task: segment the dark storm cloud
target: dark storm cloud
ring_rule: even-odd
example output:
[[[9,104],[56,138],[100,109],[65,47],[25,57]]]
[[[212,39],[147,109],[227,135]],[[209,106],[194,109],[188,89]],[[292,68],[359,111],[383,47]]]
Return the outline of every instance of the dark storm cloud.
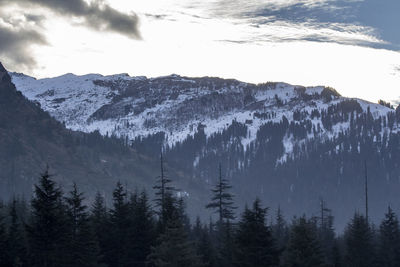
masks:
[[[32,45],[44,45],[47,43],[45,37],[38,32],[34,30],[30,29],[12,28],[0,26],[0,50],[1,60],[5,62],[8,68],[15,70],[19,70],[23,71],[28,70],[37,65],[32,53],[31,48]]]
[[[24,14],[14,17],[7,12],[3,12],[0,5],[0,61],[6,65],[6,67],[12,70],[26,71],[36,66],[36,62],[31,49],[33,45],[46,45],[47,43],[45,36],[41,32],[41,23],[44,17],[39,15]],[[0,1],[0,4],[4,3]]]
[[[140,33],[138,28],[139,24],[138,16],[134,13],[128,14],[123,13],[111,7],[111,6],[100,0],[93,1],[89,3],[83,0],[7,0],[0,0],[0,3],[16,4],[25,7],[37,6],[46,8],[62,16],[79,18],[82,24],[90,28],[101,31],[107,31],[119,33],[131,38],[140,39]]]
[[[42,25],[42,23],[45,19],[45,16],[41,15],[29,14],[24,14],[24,16],[27,22],[32,22],[36,24],[37,25]]]
[[[102,32],[104,31],[118,33],[133,39],[140,39],[139,22],[137,15],[133,13],[129,14],[123,13],[113,8],[102,0],[96,0],[89,3],[83,0],[0,0],[0,20],[4,22],[0,24],[0,58],[9,68],[20,71],[26,71],[31,69],[37,65],[31,49],[35,45],[46,45],[47,42],[44,34],[43,23],[51,13],[42,11],[45,9],[59,16],[65,17],[68,19],[75,18],[74,23]],[[21,14],[9,14],[3,10],[9,6],[13,6],[18,8]],[[40,14],[33,14],[33,10],[38,7],[40,8]]]

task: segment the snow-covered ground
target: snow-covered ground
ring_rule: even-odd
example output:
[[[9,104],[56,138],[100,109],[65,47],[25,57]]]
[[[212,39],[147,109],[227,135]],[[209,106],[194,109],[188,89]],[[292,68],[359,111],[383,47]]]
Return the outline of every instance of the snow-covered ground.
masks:
[[[248,128],[248,135],[242,139],[244,149],[256,139],[257,132],[262,125],[269,121],[280,122],[284,115],[289,121],[293,120],[294,111],[307,111],[309,115],[315,109],[320,111],[347,99],[339,96],[335,97],[330,101],[326,101],[321,95],[325,87],[306,87],[295,86],[284,83],[271,83],[264,86],[257,86],[235,81],[227,80],[219,87],[208,80],[204,83],[200,78],[194,79],[174,75],[149,79],[145,77],[131,77],[125,74],[106,76],[95,74],[80,76],[69,74],[53,78],[37,79],[19,73],[10,73],[16,88],[32,101],[38,102],[44,110],[71,129],[87,132],[98,130],[104,135],[127,136],[131,139],[140,136],[145,136],[159,132],[165,132],[169,146],[173,145],[196,133],[198,125],[202,125],[207,136],[223,131],[234,121],[246,124]],[[239,104],[224,111],[215,112],[215,107],[202,102],[201,98],[206,96],[213,97],[215,93],[226,96],[226,101],[230,101],[233,93],[244,99],[249,94],[252,98],[249,104]],[[369,108],[374,117],[385,116],[393,110],[378,104],[374,104],[360,99],[356,99],[364,111]],[[112,117],[100,118],[92,115],[98,110],[107,107],[116,107],[127,107],[127,112],[114,112]],[[135,81],[142,82],[149,86],[139,90],[136,97],[122,95]],[[334,126],[330,132],[322,128],[322,135],[329,137],[335,136],[339,132],[349,127],[349,123],[342,123]],[[198,114],[180,114],[176,112],[192,102],[197,103],[195,108],[203,112]],[[291,136],[286,136],[284,144],[286,155],[280,160],[284,161],[292,151],[295,140]],[[316,96],[310,101],[303,101],[298,90],[304,90],[305,95]],[[317,118],[311,119],[313,126],[322,125],[321,120]],[[256,113],[275,115],[271,117],[256,117]],[[161,93],[166,97],[160,98]]]

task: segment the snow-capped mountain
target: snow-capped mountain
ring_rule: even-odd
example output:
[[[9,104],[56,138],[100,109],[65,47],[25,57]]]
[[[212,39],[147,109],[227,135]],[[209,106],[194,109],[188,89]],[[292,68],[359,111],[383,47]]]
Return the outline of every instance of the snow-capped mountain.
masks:
[[[190,199],[200,205],[205,204],[207,197],[198,191],[201,183],[205,188],[216,181],[218,164],[222,162],[224,175],[230,178],[239,203],[251,202],[254,196],[258,196],[268,204],[275,207],[279,204],[290,215],[297,214],[299,210],[312,214],[314,208],[318,209],[319,198],[323,197],[343,221],[363,205],[364,162],[367,162],[370,181],[371,214],[384,210],[388,202],[400,206],[398,195],[400,188],[400,110],[362,100],[343,97],[332,88],[320,86],[316,87],[295,86],[284,83],[251,84],[238,81],[207,77],[191,78],[174,75],[156,78],[134,77],[124,74],[105,76],[94,74],[79,76],[70,74],[48,79],[37,79],[21,74],[11,73],[13,83],[20,92],[69,128],[86,132],[98,131],[103,135],[123,137],[125,146],[128,142],[139,154],[157,160],[162,145],[169,166],[182,176],[181,191],[187,192]]]
[[[140,136],[146,136],[160,132],[165,132],[169,145],[173,145],[196,133],[200,125],[208,136],[225,129],[234,121],[248,125],[248,135],[241,140],[245,148],[254,140],[260,127],[268,121],[279,122],[284,115],[291,122],[300,111],[303,120],[311,119],[313,127],[322,126],[321,118],[312,117],[312,112],[325,110],[329,107],[350,99],[341,96],[333,89],[321,86],[315,87],[294,86],[284,83],[268,83],[256,85],[237,81],[206,77],[202,78],[190,78],[173,75],[157,78],[131,77],[126,74],[107,76],[92,74],[81,76],[69,74],[58,77],[38,80],[22,74],[12,73],[12,81],[27,98],[40,104],[42,108],[71,129],[87,132],[98,130],[104,135],[126,136],[130,139]],[[393,110],[381,105],[357,99],[357,101],[365,112],[369,108],[374,117],[385,116]],[[341,123],[328,130],[323,127],[320,135],[334,136],[349,125]]]

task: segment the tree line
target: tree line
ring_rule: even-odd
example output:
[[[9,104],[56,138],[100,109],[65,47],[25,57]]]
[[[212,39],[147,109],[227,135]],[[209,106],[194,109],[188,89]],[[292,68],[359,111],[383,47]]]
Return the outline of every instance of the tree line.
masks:
[[[34,193],[29,205],[24,199],[15,198],[8,202],[0,204],[0,266],[116,266],[187,267],[269,266],[300,267],[327,266],[347,266],[358,267],[381,266],[400,266],[400,230],[398,218],[390,207],[379,226],[373,225],[363,214],[355,213],[344,232],[339,234],[335,232],[333,224],[334,219],[322,198],[320,215],[309,218],[305,216],[295,217],[287,222],[280,208],[274,214],[257,198],[236,217],[237,211],[229,180],[223,174],[220,166],[217,182],[211,190],[212,196],[206,208],[215,213],[206,224],[198,218],[192,223],[186,213],[185,200],[181,193],[173,187],[172,180],[167,176],[161,156],[160,176],[156,180],[153,199],[144,191],[129,192],[119,181],[113,191],[111,206],[108,207],[104,197],[99,192],[91,204],[86,199],[75,183],[65,194],[46,169],[34,187]]]

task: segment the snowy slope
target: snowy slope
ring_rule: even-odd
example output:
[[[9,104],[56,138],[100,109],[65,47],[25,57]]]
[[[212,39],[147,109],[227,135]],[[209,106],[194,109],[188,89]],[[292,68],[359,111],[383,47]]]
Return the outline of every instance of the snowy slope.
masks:
[[[290,122],[294,120],[294,112],[307,112],[306,119],[310,119],[310,115],[313,110],[321,111],[348,99],[340,96],[334,89],[323,87],[309,87],[295,86],[283,83],[249,84],[237,81],[206,77],[202,78],[190,78],[173,75],[157,78],[131,77],[126,74],[107,76],[92,74],[81,76],[69,74],[58,77],[38,80],[22,74],[10,73],[15,86],[29,99],[38,102],[44,110],[48,112],[58,120],[64,122],[68,128],[89,132],[97,130],[104,135],[126,136],[131,139],[140,136],[145,136],[159,132],[165,132],[170,146],[195,133],[200,125],[208,136],[225,129],[234,121],[248,125],[249,135],[241,140],[244,148],[255,140],[257,132],[261,125],[269,121],[281,121],[284,115]],[[380,105],[357,99],[356,100],[364,111],[370,110],[374,117],[385,116],[393,110]],[[321,136],[331,137],[347,127],[346,122],[339,125],[334,125],[330,131],[323,129]],[[288,155],[291,151],[293,139],[289,136],[285,140],[285,148]],[[320,118],[312,118],[312,122],[315,127],[322,124]]]

